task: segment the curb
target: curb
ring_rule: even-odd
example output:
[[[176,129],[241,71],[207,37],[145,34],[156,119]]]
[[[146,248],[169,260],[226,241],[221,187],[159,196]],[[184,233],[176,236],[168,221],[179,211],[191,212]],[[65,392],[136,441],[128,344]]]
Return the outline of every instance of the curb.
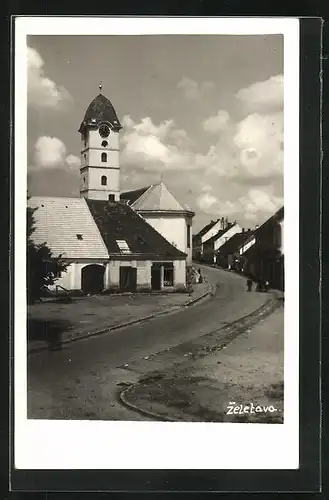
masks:
[[[139,318],[123,323],[102,329],[91,332],[87,332],[80,336],[73,338],[69,338],[62,341],[58,344],[60,346],[65,345],[82,340],[103,334],[112,331],[129,326],[140,323],[159,316],[169,314],[189,306],[193,305],[202,299],[209,295],[213,293],[213,286],[209,284],[207,291],[200,296],[193,299],[184,304],[173,306],[167,309]],[[28,349],[28,355],[37,353],[48,350],[48,345],[45,345],[37,347]]]
[[[173,419],[169,417],[164,418],[164,417],[158,414],[142,408],[132,403],[130,403],[126,396],[132,390],[140,384],[138,382],[123,390],[119,395],[119,399],[126,407],[143,415],[151,417],[157,420],[164,421],[177,422],[177,419]],[[253,315],[257,316],[262,310],[271,305],[271,301],[273,304],[267,316],[271,315],[275,311],[276,307],[280,307],[280,302],[281,298],[278,293],[273,292],[273,296],[261,306],[255,310],[248,314],[232,322],[228,325],[225,325],[222,329],[233,326],[244,320],[253,316]],[[209,332],[205,334],[205,336],[213,332]]]
[[[132,403],[128,402],[125,395],[129,392],[129,390],[133,388],[136,385],[134,385],[130,387],[121,392],[119,395],[120,402],[127,408],[141,414],[152,418],[157,420],[167,422],[165,421],[176,422],[176,420],[169,417],[163,417],[156,413],[141,408],[137,406]]]

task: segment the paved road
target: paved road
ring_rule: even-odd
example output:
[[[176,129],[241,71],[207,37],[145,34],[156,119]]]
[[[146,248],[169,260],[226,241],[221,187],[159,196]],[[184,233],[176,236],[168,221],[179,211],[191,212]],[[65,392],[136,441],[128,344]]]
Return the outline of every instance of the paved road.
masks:
[[[28,361],[28,418],[59,418],[140,420],[145,418],[123,407],[118,401],[118,395],[123,386],[117,384],[136,382],[140,374],[129,370],[129,363],[142,358],[147,372],[147,356],[195,338],[249,313],[262,305],[267,298],[263,294],[246,292],[246,281],[239,276],[229,272],[203,266],[202,270],[208,281],[217,286],[214,296],[192,307],[136,325],[68,345],[60,352],[43,352],[29,356]]]

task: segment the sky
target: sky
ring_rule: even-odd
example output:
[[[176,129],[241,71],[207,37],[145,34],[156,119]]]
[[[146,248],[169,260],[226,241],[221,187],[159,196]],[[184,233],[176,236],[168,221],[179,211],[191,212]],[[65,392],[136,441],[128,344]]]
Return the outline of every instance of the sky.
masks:
[[[261,223],[283,205],[283,35],[229,35],[77,36],[28,36],[28,125],[27,129],[28,189],[30,195],[57,196],[79,196],[80,136],[78,129],[88,105],[99,92],[99,85],[102,81],[102,92],[113,104],[123,127],[120,135],[121,190],[134,189],[163,181],[178,200],[194,210],[193,234],[211,220],[224,216],[246,228],[251,228]]]

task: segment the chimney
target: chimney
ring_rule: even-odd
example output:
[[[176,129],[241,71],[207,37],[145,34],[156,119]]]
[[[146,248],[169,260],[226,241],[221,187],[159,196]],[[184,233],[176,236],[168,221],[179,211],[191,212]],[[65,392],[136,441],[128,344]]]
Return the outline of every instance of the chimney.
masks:
[[[245,228],[242,228],[242,233],[246,232],[245,231]]]
[[[249,227],[247,231],[250,232],[251,230]]]
[[[259,227],[259,225],[257,225],[256,224],[255,229],[258,229]]]

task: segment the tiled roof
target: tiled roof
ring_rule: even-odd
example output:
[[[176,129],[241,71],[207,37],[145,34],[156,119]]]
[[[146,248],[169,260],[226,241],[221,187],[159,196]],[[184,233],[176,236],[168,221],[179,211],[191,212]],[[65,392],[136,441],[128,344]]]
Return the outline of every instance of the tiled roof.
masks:
[[[97,127],[101,122],[109,122],[114,130],[120,130],[122,127],[117,116],[114,108],[111,102],[103,95],[99,93],[93,100],[89,105],[85,114],[84,119],[80,125],[79,132],[83,132],[86,126],[88,125]]]
[[[118,202],[111,203],[107,201],[86,199],[88,205],[91,213],[97,225],[110,255],[121,253],[116,240],[122,240],[126,242],[132,254],[140,254],[162,258],[162,259],[173,258],[181,259],[187,256],[172,245],[137,213],[128,205]]]
[[[252,236],[253,232],[254,231],[245,231],[243,232],[234,234],[231,238],[220,247],[218,251],[221,255],[229,255],[235,252],[243,245],[246,240]]]
[[[74,259],[82,258],[103,259],[108,259],[108,252],[93,218],[92,217],[84,198],[41,197],[35,196],[28,199],[28,206],[32,208],[36,208],[33,215],[35,223],[35,230],[32,234],[31,238],[37,244],[47,243],[55,258],[60,254],[67,258]],[[76,235],[81,235],[81,239]]]
[[[227,232],[230,228],[234,226],[234,223],[230,224],[224,229],[219,230],[216,234],[207,240],[204,244],[211,244],[216,241],[216,240]]]
[[[206,234],[220,219],[215,220],[217,221],[212,221],[199,231],[200,232],[196,234],[195,237],[199,237],[200,238]]]
[[[139,189],[134,190],[121,193],[120,198],[122,200],[124,200],[129,201],[129,205],[131,205],[133,203],[144,194],[144,192],[148,190],[151,186],[147,186]]]
[[[177,200],[168,189],[162,181],[161,183],[152,185],[146,190],[142,193],[140,197],[136,199],[132,205],[133,208],[138,211],[164,211],[185,212],[191,210],[177,201]]]

